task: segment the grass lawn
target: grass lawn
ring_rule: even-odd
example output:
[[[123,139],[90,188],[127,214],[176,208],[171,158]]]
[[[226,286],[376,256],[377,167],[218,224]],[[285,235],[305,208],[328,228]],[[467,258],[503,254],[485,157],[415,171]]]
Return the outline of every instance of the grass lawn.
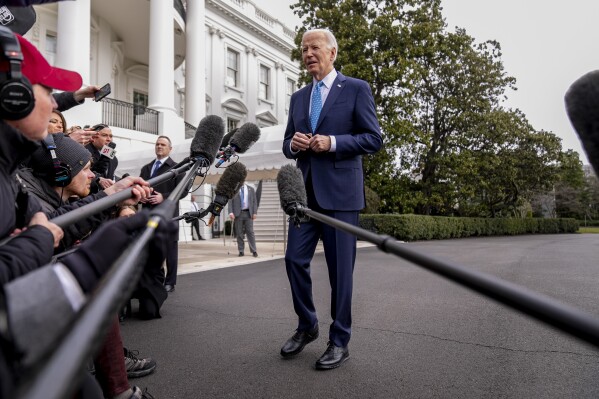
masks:
[[[599,234],[599,227],[580,227],[578,231],[578,233],[597,234]]]

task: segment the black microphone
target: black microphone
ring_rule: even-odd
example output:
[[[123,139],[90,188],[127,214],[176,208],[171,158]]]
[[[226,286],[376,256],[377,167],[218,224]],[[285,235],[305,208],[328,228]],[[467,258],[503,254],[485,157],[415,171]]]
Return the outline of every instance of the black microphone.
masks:
[[[190,158],[203,159],[207,161],[207,167],[213,163],[224,135],[224,122],[219,116],[213,115],[208,115],[202,119],[198,125],[195,135],[190,146]]]
[[[239,129],[237,127],[229,132],[224,136],[220,146],[220,149],[223,150],[228,146],[232,137]]]
[[[217,184],[215,191],[215,198],[207,209],[212,213],[208,225],[212,225],[216,216],[220,215],[222,210],[229,200],[235,196],[244,182],[247,176],[247,169],[242,163],[236,162],[225,169],[223,174]]]
[[[599,172],[599,70],[587,73],[573,83],[567,91],[565,95],[565,99],[566,111],[571,122],[579,137],[590,162],[597,174]]]
[[[291,164],[287,164],[282,167],[277,176],[277,185],[279,193],[281,206],[285,213],[290,216],[290,221],[297,225],[302,222],[307,222],[309,219],[302,210],[307,208],[307,196],[302,173],[300,169]]]
[[[116,153],[115,149],[117,143],[111,142],[106,145],[104,145],[100,151],[100,157],[94,166],[91,168],[93,172],[95,172],[104,177],[107,177],[106,174],[108,171],[111,159],[115,157]]]
[[[258,126],[250,122],[243,124],[231,137],[229,144],[219,152],[218,157],[219,159],[214,167],[219,167],[237,153],[244,153],[254,144],[260,139],[260,130]]]

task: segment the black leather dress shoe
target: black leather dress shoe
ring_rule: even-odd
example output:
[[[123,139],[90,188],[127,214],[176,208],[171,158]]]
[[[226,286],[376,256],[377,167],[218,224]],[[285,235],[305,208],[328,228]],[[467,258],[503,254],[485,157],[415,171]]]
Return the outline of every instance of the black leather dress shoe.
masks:
[[[281,349],[280,353],[282,357],[287,358],[291,357],[300,353],[307,344],[313,341],[318,338],[319,333],[318,326],[310,331],[296,331],[294,335],[285,342]]]
[[[175,291],[175,287],[174,285],[166,284],[165,286],[165,290],[169,293],[173,292]]]
[[[329,342],[326,350],[324,353],[316,363],[314,367],[318,370],[326,370],[333,369],[338,367],[349,358],[349,352],[347,346],[343,347],[339,347],[335,346],[332,342]]]
[[[244,253],[243,252],[239,252],[239,255],[237,256],[242,257],[244,256]]]

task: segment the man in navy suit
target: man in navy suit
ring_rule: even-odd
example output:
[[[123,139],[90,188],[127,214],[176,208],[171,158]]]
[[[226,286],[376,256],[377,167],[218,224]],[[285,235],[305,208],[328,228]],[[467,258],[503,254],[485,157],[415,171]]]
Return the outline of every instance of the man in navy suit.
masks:
[[[140,176],[145,176],[144,179],[149,180],[149,179],[167,172],[177,164],[170,156],[172,149],[172,145],[170,139],[166,136],[159,136],[155,144],[155,149],[156,159],[141,168]],[[177,226],[177,231],[173,235],[169,241],[166,252],[166,260],[167,272],[165,282],[165,290],[170,293],[174,291],[176,283],[178,263],[178,240],[179,232]],[[153,187],[154,190],[151,195],[142,201],[143,207],[152,208],[163,202],[183,179],[183,175],[180,175],[173,179],[168,180]],[[179,206],[177,201],[175,216],[179,216]],[[185,192],[180,199],[186,196],[188,192]]]
[[[337,54],[337,42],[330,30],[316,29],[305,32],[302,41],[302,56],[305,67],[313,77],[313,82],[292,95],[288,121],[283,144],[283,151],[286,157],[297,160],[297,166],[302,171],[310,208],[342,221],[357,225],[359,212],[365,205],[362,163],[361,155],[377,152],[383,144],[370,86],[364,81],[344,76],[335,70],[333,64]],[[356,238],[318,221],[312,220],[297,228],[290,224],[285,262],[291,288],[294,308],[299,320],[295,334],[287,340],[281,349],[281,355],[286,358],[300,353],[306,345],[318,338],[318,321],[312,297],[312,283],[310,275],[310,265],[318,240],[322,238],[332,291],[331,298],[331,316],[333,320],[329,330],[329,341],[326,351],[316,363],[316,369],[324,370],[338,367],[349,357],[348,344],[351,333],[351,304],[356,245]]]

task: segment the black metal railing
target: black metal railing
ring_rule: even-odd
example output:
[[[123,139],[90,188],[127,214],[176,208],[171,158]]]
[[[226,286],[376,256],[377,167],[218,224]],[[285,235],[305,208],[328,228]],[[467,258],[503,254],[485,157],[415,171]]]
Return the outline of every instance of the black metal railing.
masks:
[[[106,98],[102,100],[102,122],[111,126],[134,130],[157,135],[158,131],[159,112],[155,110],[139,105],[113,99]]]
[[[197,128],[187,122],[185,122],[185,139],[193,138],[195,135],[196,129]]]
[[[186,1],[178,0],[173,0],[173,5],[178,14],[180,15],[184,22],[186,22]]]

